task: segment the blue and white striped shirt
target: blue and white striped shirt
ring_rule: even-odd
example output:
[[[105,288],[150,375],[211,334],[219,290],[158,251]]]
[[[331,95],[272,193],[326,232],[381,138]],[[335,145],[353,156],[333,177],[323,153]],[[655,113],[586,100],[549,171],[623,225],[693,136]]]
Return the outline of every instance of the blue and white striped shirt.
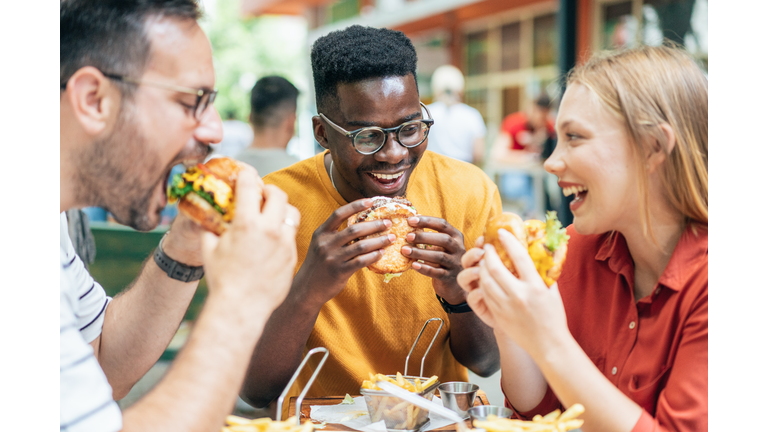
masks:
[[[112,389],[89,344],[101,334],[106,308],[111,298],[107,296],[104,290],[89,274],[80,258],[76,255],[68,234],[66,215],[61,213],[60,279],[60,431],[75,432],[98,431],[109,432],[122,430],[122,413],[112,397]]]

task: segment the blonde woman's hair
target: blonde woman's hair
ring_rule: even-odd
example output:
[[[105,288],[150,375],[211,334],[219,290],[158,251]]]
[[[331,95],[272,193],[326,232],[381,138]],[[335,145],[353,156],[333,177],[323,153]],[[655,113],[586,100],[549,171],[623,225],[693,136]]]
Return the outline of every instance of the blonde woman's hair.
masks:
[[[646,46],[595,55],[585,64],[577,67],[568,74],[568,84],[579,83],[591,89],[605,106],[624,121],[630,137],[639,174],[646,172],[646,154],[657,146],[667,153],[661,172],[664,192],[671,205],[684,215],[686,224],[697,223],[708,225],[708,80],[693,58],[679,47],[666,45],[655,47]],[[648,177],[640,174],[638,183],[642,224],[645,233],[653,238],[650,228]],[[667,123],[674,133],[676,142],[672,150],[668,152],[667,139],[660,125]]]

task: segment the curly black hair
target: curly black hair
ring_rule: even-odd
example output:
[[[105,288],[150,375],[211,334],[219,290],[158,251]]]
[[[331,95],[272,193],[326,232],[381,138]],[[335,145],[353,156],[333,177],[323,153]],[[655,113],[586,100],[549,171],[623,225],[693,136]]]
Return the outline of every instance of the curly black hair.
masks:
[[[376,28],[354,25],[345,29],[332,32],[316,40],[312,47],[311,58],[317,106],[319,111],[329,108],[328,104],[337,100],[337,84],[342,83],[352,83],[371,78],[412,75],[416,81],[417,56],[415,48],[409,38],[403,32],[382,28]]]

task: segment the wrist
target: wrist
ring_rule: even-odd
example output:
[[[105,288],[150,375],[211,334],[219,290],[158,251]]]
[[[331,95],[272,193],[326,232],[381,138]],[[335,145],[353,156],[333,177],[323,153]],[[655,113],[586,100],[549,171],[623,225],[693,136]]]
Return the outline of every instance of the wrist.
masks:
[[[450,288],[446,287],[447,284],[443,285],[442,289],[436,289],[439,287],[435,287],[435,291],[436,295],[440,297],[447,303],[451,305],[457,305],[466,302],[467,294],[459,285],[455,283],[453,284],[449,284]]]
[[[171,230],[166,233],[162,241],[162,248],[165,254],[173,260],[191,267],[203,266],[202,255],[200,249],[200,239],[196,238],[195,240],[183,239],[181,235],[177,235]]]

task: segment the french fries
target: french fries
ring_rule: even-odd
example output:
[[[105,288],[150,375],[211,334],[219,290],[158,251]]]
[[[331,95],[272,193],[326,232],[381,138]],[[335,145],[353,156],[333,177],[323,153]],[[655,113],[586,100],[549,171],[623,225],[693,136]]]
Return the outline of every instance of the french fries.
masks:
[[[476,428],[484,429],[488,432],[564,432],[579,428],[583,425],[583,420],[575,418],[584,413],[584,407],[580,404],[574,404],[561,414],[559,409],[544,416],[537,415],[530,421],[502,418],[492,415],[485,421],[475,420],[474,424]]]
[[[226,425],[222,428],[221,432],[312,432],[314,429],[314,424],[310,421],[305,421],[301,427],[296,424],[296,417],[291,417],[285,421],[276,422],[268,418],[256,419],[252,420],[240,417],[230,415],[225,418]]]
[[[398,398],[391,396],[371,394],[366,394],[365,390],[381,390],[375,383],[382,381],[391,383],[411,392],[419,394],[430,400],[434,395],[435,388],[429,390],[429,387],[434,385],[438,381],[438,376],[433,376],[423,381],[419,378],[407,378],[398,372],[394,377],[381,374],[369,373],[369,380],[364,380],[361,386],[361,391],[365,398],[372,424],[384,419],[387,429],[416,430],[428,421],[428,412]]]

